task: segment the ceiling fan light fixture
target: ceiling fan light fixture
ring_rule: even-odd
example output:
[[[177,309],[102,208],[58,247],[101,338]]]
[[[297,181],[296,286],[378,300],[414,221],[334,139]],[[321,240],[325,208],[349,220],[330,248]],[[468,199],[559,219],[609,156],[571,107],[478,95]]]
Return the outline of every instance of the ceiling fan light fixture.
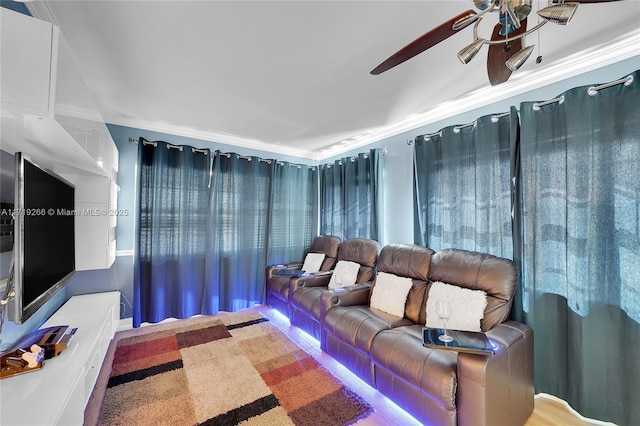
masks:
[[[516,29],[521,27],[520,20],[518,16],[515,11],[511,2],[502,5],[500,12],[501,12],[501,17],[500,22],[504,25],[508,24]]]
[[[474,0],[474,4],[478,9],[482,11],[490,7],[493,8],[494,3],[495,5],[495,0]]]
[[[481,49],[484,43],[483,39],[476,39],[474,42],[460,50],[457,55],[460,61],[464,64],[469,63]]]
[[[535,46],[531,44],[531,46],[526,47],[516,53],[507,60],[505,64],[511,71],[515,72],[524,64],[531,54]]]
[[[491,85],[497,85],[507,81],[512,72],[522,67],[532,53],[532,47],[525,47],[525,37],[539,31],[548,21],[565,26],[572,18],[581,3],[602,3],[616,0],[547,0],[547,6],[536,3],[535,8],[538,15],[538,22],[527,30],[527,23],[534,10],[533,0],[472,0],[478,11],[470,9],[444,22],[411,42],[388,58],[369,73],[377,75],[408,60],[452,36],[461,30],[473,24],[473,41],[457,53],[458,59],[464,64],[468,64],[478,53],[484,44],[488,44],[487,71]],[[480,25],[485,15],[493,11],[499,12],[490,38],[480,35]],[[542,56],[538,56],[536,62],[541,64]]]
[[[554,23],[562,25],[566,25],[571,19],[577,8],[580,3],[573,2],[564,3],[551,5],[541,9],[537,11],[537,14],[544,19]]]
[[[456,31],[457,31],[466,27],[475,22],[480,16],[479,14],[473,13],[472,13],[458,20],[452,25],[452,29]]]

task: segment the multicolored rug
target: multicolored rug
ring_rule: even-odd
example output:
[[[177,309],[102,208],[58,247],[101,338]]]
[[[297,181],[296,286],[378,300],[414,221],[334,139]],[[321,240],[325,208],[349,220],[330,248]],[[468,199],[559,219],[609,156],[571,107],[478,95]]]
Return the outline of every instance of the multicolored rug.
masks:
[[[194,321],[190,320],[176,321],[170,329],[154,331],[154,326],[141,329],[144,334],[124,338],[118,341],[99,417],[99,424],[154,425],[233,425],[242,423],[248,425],[343,425],[352,424],[371,415],[373,408],[329,373],[310,356],[288,339],[259,312],[251,311],[243,313],[223,314]]]

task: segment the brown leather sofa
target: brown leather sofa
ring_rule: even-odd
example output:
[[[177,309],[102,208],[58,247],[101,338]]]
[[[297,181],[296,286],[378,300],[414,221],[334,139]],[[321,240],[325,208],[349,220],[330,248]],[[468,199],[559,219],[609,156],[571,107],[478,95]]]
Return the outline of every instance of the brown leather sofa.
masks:
[[[266,303],[288,317],[290,317],[289,295],[290,283],[295,283],[301,278],[275,274],[278,269],[299,269],[303,266],[302,262],[283,265],[268,266],[266,270]],[[341,241],[340,237],[334,236],[321,235],[315,238],[310,247],[307,253],[323,253],[325,256],[319,271],[327,271],[332,270],[335,266]]]
[[[391,245],[383,248],[378,259],[377,271],[412,278],[412,285],[405,307],[404,317],[397,317],[369,307],[372,285],[357,285],[342,293],[328,292],[322,297],[321,306],[324,331],[320,346],[329,354],[425,424],[434,425],[522,425],[533,411],[533,332],[527,325],[507,320],[518,281],[518,271],[512,261],[486,254],[454,249],[449,249],[436,253],[427,248],[414,245]],[[435,280],[467,288],[484,290],[487,294],[487,304],[480,327],[497,347],[496,354],[486,356],[423,347],[422,329],[426,321],[426,305],[431,285]]]
[[[320,340],[323,331],[321,313],[321,296],[328,292],[328,286],[331,276],[327,275],[316,276],[303,277],[289,282],[290,315],[289,317],[292,324],[304,330],[311,335]],[[348,261],[360,264],[357,277],[356,283],[370,282],[373,278],[380,246],[378,242],[370,239],[356,238],[346,240],[339,246],[337,261]]]

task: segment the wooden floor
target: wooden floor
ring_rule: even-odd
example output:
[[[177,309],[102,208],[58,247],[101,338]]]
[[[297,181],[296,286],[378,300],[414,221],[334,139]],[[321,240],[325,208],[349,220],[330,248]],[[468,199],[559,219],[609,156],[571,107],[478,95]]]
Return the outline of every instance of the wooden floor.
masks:
[[[575,426],[606,425],[611,426],[616,426],[613,423],[584,418],[574,410],[564,401],[551,395],[540,394],[536,396],[534,409],[533,413],[525,424],[525,426],[546,426],[550,425]]]
[[[275,325],[304,350],[311,355],[335,376],[375,407],[376,411],[373,415],[357,424],[364,426],[373,425],[377,426],[392,425],[412,426],[421,424],[375,389],[369,386],[327,354],[320,350],[318,341],[314,339],[296,327],[290,325],[288,319],[269,307],[261,307],[260,309],[271,321]],[[563,401],[550,395],[541,394],[536,396],[534,412],[524,426],[572,426],[605,425],[616,426],[611,423],[607,423],[583,418],[573,410]]]

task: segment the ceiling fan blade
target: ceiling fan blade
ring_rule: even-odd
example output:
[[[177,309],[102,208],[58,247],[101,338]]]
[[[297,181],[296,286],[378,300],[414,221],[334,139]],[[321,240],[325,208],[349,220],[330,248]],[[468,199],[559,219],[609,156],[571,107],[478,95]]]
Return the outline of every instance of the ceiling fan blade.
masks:
[[[378,75],[406,61],[450,37],[464,27],[454,30],[453,25],[455,22],[472,15],[478,14],[472,10],[468,10],[436,27],[413,41],[395,53],[371,71],[370,73],[374,75]]]
[[[509,78],[512,72],[505,64],[506,61],[522,49],[522,39],[520,38],[507,43],[493,44],[489,45],[487,60],[487,70],[490,83],[494,86],[506,82]],[[512,37],[520,34],[526,31],[527,23],[527,19],[523,19],[520,27],[507,36]],[[491,40],[496,40],[505,39],[505,36],[499,35],[502,24],[497,24],[494,28],[492,35]],[[509,46],[505,53],[505,45]]]

